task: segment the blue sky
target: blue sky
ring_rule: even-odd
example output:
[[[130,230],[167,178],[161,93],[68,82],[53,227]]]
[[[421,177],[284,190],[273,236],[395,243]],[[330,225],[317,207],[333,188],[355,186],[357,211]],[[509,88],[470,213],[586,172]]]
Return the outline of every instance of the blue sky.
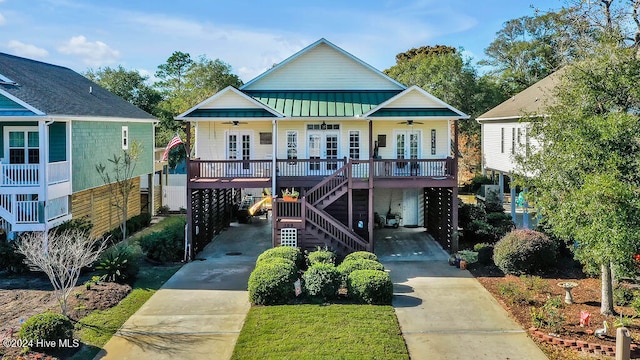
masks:
[[[211,59],[218,58],[230,64],[243,81],[247,81],[306,46],[323,37],[382,71],[395,63],[395,55],[413,47],[441,44],[461,48],[476,61],[484,57],[484,51],[507,20],[534,13],[534,8],[544,10],[561,8],[562,0],[336,0],[310,1],[275,0],[271,1],[231,0],[223,1],[199,0],[0,0],[0,51],[69,67],[83,73],[89,68],[120,65],[150,75],[175,51],[187,52],[194,58],[204,55]]]

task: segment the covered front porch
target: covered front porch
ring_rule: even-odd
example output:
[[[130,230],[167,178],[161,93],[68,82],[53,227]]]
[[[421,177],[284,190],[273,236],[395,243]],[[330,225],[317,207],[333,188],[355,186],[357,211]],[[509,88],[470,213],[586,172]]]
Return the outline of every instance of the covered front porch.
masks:
[[[0,125],[1,140],[0,141],[0,226],[8,232],[43,231],[69,219],[70,220],[69,197],[72,192],[71,154],[69,146],[70,138],[70,123],[28,119],[17,119],[13,121],[7,121]]]

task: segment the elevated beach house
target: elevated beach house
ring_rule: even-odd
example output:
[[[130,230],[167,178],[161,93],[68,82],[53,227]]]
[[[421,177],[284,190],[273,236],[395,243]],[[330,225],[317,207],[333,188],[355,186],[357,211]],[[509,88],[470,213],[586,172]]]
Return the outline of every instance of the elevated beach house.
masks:
[[[519,154],[525,156],[536,148],[537,142],[528,135],[530,119],[534,117],[543,117],[547,115],[546,108],[554,103],[553,91],[560,83],[562,71],[557,71],[544,78],[475,119],[481,124],[483,173],[498,177],[500,199],[504,200],[505,187],[506,183],[511,181],[511,176],[516,167],[515,156]],[[516,220],[516,186],[510,186],[510,202],[512,219],[518,224],[528,228],[529,216],[523,216],[522,222]]]
[[[137,215],[140,211],[139,176],[153,173],[154,118],[141,110],[90,81],[83,76],[67,68],[6,54],[0,52],[0,227],[12,236],[17,232],[32,231],[45,231],[69,219],[86,217],[94,224],[93,233],[98,235],[118,227],[117,212],[111,205],[110,192],[95,168],[99,162],[111,169],[108,159],[128,148],[134,141],[141,145],[142,151],[134,173],[136,187],[130,198],[129,216]]]
[[[259,194],[263,191],[274,195],[272,207],[273,245],[292,245],[307,249],[325,245],[343,253],[374,249],[374,226],[391,224],[423,227],[448,250],[456,250],[457,208],[457,160],[453,150],[457,145],[457,120],[469,117],[416,86],[406,87],[325,39],[320,39],[237,89],[229,86],[176,118],[195,128],[195,139],[187,139],[188,146],[195,145],[195,157],[188,159],[188,234],[191,257],[229,222],[229,209],[243,193]],[[297,199],[285,199],[282,193],[287,190],[300,194]]]

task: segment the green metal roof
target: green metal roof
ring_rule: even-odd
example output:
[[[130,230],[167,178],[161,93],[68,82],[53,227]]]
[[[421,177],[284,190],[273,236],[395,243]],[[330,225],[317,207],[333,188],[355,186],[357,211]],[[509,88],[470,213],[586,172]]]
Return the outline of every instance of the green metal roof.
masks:
[[[240,118],[263,117],[275,117],[277,116],[265,109],[259,108],[225,108],[221,109],[197,109],[185,116],[188,117],[205,117],[228,118]]]
[[[242,91],[263,104],[288,117],[350,117],[366,113],[377,106],[401,92],[401,90],[326,91]]]
[[[409,117],[413,116],[418,117],[425,117],[448,116],[461,116],[453,110],[446,108],[383,108],[369,115],[375,117]]]

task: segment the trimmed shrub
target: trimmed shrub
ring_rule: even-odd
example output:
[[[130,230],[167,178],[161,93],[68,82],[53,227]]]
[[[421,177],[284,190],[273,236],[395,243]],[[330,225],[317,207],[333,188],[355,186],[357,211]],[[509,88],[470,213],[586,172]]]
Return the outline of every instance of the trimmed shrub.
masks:
[[[343,262],[346,261],[357,259],[366,259],[375,261],[379,261],[378,260],[377,256],[373,253],[365,251],[357,251],[359,252],[354,252],[349,254],[344,258]]]
[[[308,268],[303,275],[304,285],[305,292],[312,298],[318,298],[324,301],[336,298],[341,283],[340,274],[333,264],[323,263],[316,263]]]
[[[336,257],[335,253],[326,249],[319,249],[308,254],[307,259],[308,266],[312,266],[319,263],[322,263],[335,265]]]
[[[167,227],[161,232],[154,232],[139,239],[139,243],[142,249],[150,259],[162,262],[173,262],[182,260],[184,255],[184,226],[186,222],[185,218],[180,221]]]
[[[61,314],[49,312],[35,315],[27,320],[22,326],[19,333],[19,336],[21,340],[32,342],[35,344],[40,340],[54,341],[58,345],[59,340],[72,339],[73,333],[73,324],[67,317]]]
[[[282,258],[273,257],[267,261],[261,261],[249,276],[248,285],[249,298],[252,303],[258,305],[267,305],[284,304],[293,298],[295,294],[294,287],[294,283],[297,278],[297,270],[296,266],[292,261]]]
[[[557,255],[557,243],[542,233],[536,231],[525,229],[511,231],[497,243],[494,248],[493,260],[498,267],[506,274],[512,274],[516,275],[529,274],[551,267],[555,264]]]
[[[256,266],[260,264],[263,261],[270,259],[277,258],[281,258],[286,259],[293,262],[297,268],[297,270],[302,269],[304,266],[305,258],[304,260],[304,255],[299,248],[286,246],[279,246],[265,251],[257,258],[256,262]]]
[[[342,278],[346,281],[348,277],[353,271],[358,270],[377,270],[384,271],[384,266],[377,261],[372,260],[363,258],[358,258],[348,259],[344,258],[346,259],[337,267],[338,272],[341,274]]]
[[[391,304],[393,293],[393,284],[388,273],[384,271],[376,270],[354,270],[348,277],[347,282],[347,286],[349,297],[360,303],[386,305]]]
[[[135,279],[139,271],[138,261],[141,255],[133,246],[120,243],[105,250],[100,256],[95,267],[100,275],[101,279],[108,282],[127,283],[132,283]]]
[[[474,245],[474,249],[478,254],[478,263],[485,265],[489,265],[493,264],[493,253],[494,249],[493,245],[485,243],[482,243]]]

